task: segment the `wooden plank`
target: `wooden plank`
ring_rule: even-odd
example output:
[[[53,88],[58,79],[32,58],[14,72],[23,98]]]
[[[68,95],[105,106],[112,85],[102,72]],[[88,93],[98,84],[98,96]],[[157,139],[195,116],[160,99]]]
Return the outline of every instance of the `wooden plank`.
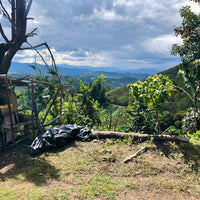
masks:
[[[26,121],[28,122],[24,122],[16,124],[13,125],[13,128],[16,128],[22,126],[27,125],[32,123],[32,121]],[[2,128],[7,129],[11,129],[11,126],[7,125],[2,125]]]

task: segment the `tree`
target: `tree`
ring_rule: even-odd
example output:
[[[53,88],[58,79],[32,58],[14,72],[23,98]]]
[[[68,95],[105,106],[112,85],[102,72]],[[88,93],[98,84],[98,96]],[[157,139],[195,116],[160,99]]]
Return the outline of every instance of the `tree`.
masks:
[[[36,35],[35,31],[38,29],[36,28],[31,31],[32,32],[26,33],[27,24],[27,20],[31,19],[33,18],[28,18],[28,14],[31,7],[32,3],[33,0],[7,0],[7,1],[11,8],[11,14],[9,14],[1,0],[0,1],[0,14],[8,20],[10,24],[11,30],[11,38],[9,39],[6,35],[0,22],[0,32],[2,37],[5,41],[6,42],[0,44],[0,74],[7,74],[11,64],[11,62],[14,56],[17,52],[19,50],[26,50],[35,49],[36,51],[40,56],[42,60],[48,68],[48,65],[42,56],[37,50],[38,47],[45,46],[49,52],[52,60],[52,67],[53,65],[55,69],[57,72],[57,67],[52,53],[47,43],[42,43],[38,45],[34,46],[33,46],[29,43],[27,39]],[[27,47],[23,48],[21,48],[22,44],[26,43]]]
[[[33,29],[32,31],[28,33],[26,32],[27,24],[27,20],[32,19],[27,17],[32,4],[32,0],[7,0],[7,4],[1,0],[0,1],[0,14],[7,19],[10,25],[11,30],[11,34],[10,38],[6,35],[3,28],[0,22],[0,33],[5,42],[0,44],[0,74],[7,74],[11,65],[11,62],[17,51],[22,50],[27,50],[34,49],[39,55],[47,67],[50,73],[54,72],[54,76],[56,75],[60,81],[57,71],[57,67],[52,53],[47,43],[42,43],[33,47],[28,41],[28,38],[36,35],[35,30],[36,32],[37,28]],[[13,102],[11,97],[16,95],[14,91],[6,88],[0,85],[0,105],[9,103],[15,105],[17,110],[17,102]],[[49,67],[45,60],[39,52],[37,48],[42,46],[45,46],[49,52],[52,60],[52,65],[53,69]],[[10,10],[4,6],[9,4]],[[21,48],[24,43],[27,47]]]
[[[99,78],[95,80],[91,85],[91,95],[93,99],[98,100],[99,103],[102,104],[106,102],[106,98],[105,94],[108,89],[107,86],[102,85],[102,82],[106,82],[105,78],[104,80],[104,75],[102,74],[102,75],[97,77]]]
[[[174,31],[176,36],[180,36],[182,38],[183,44],[181,45],[174,44],[172,48],[172,54],[180,56],[182,63],[179,65],[180,67],[179,73],[183,78],[185,85],[189,90],[184,92],[189,96],[193,103],[193,107],[192,109],[195,113],[196,127],[197,131],[200,127],[199,108],[200,83],[200,15],[193,12],[191,10],[190,6],[185,6],[180,9],[180,14],[183,19],[182,18],[182,23],[180,27],[175,27]],[[194,113],[189,110],[185,119],[184,123],[189,122],[192,117],[192,113]],[[200,0],[194,0],[192,1],[200,3]]]
[[[100,84],[97,84],[104,80],[101,76],[99,78],[92,83],[93,84],[85,85],[82,80],[79,80],[79,85],[77,89],[77,93],[72,97],[70,94],[68,97],[68,102],[63,103],[65,108],[66,108],[65,119],[65,123],[74,123],[85,126],[91,127],[98,126],[101,124],[100,113],[100,105],[98,101],[94,97],[94,88]],[[103,99],[99,96],[98,97],[99,99]]]
[[[198,15],[192,12],[190,7],[189,6],[185,6],[180,9],[180,14],[183,19],[182,21],[182,25],[178,27],[175,27],[174,31],[176,36],[180,36],[183,40],[183,44],[181,45],[174,44],[172,48],[172,52],[170,52],[174,55],[179,55],[181,59],[182,63],[178,66],[180,66],[179,74],[183,77],[186,87],[189,88],[189,92],[186,93],[189,95],[191,94],[190,98],[191,98],[193,102],[193,106],[197,111],[198,107],[199,86],[200,76],[200,22],[200,15]],[[200,1],[194,1],[196,2],[200,2]]]
[[[158,106],[163,103],[167,102],[168,98],[172,95],[175,90],[175,87],[172,82],[167,76],[160,74],[156,74],[154,75],[149,77],[144,81],[139,81],[133,84],[129,84],[129,93],[135,98],[135,102],[133,103],[132,107],[130,107],[128,113],[131,109],[133,110],[137,110],[139,119],[140,122],[144,123],[145,119],[146,113],[150,111],[154,111],[155,113],[155,118],[157,122],[158,130],[158,131],[161,135],[161,131],[159,115]],[[142,110],[143,114],[140,113],[139,110]],[[141,124],[140,127],[144,126],[144,124]]]
[[[0,25],[0,31],[1,35],[5,41],[5,43],[0,44],[0,54],[1,52],[0,61],[0,74],[7,74],[11,64],[11,61],[14,56],[24,42],[27,42],[27,38],[34,35],[35,29],[31,32],[27,34],[26,35],[26,31],[28,16],[27,18],[32,2],[32,0],[27,0],[29,1],[23,0],[12,0],[8,1],[11,7],[11,16],[5,8],[1,0],[0,3],[1,14],[9,20],[11,28],[11,39],[8,39],[8,38],[5,33],[1,24]]]

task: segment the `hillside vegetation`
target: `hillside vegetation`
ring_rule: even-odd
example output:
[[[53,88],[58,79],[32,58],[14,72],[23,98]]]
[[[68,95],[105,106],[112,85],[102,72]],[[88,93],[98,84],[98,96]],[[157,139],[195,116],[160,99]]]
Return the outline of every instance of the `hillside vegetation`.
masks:
[[[128,102],[132,102],[133,100],[131,96],[130,94],[129,96],[129,91],[127,87],[127,86],[123,87],[117,88],[116,89],[108,91],[106,94],[106,96],[108,99],[108,101],[114,104],[119,105],[127,106],[128,104]],[[165,106],[161,109],[175,113],[179,111],[187,109],[191,105],[191,101],[188,97],[188,96],[183,93],[178,93],[177,91],[176,95],[173,96],[167,105],[163,105]],[[179,66],[174,66],[176,67],[171,68],[160,73],[161,74],[168,76],[173,82],[175,86],[177,86],[181,87],[185,89],[185,86],[183,80],[178,74]]]

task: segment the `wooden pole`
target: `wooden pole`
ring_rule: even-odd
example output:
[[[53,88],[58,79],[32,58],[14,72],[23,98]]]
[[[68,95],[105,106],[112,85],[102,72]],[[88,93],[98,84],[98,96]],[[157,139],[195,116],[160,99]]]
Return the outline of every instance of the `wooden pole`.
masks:
[[[14,135],[13,120],[12,115],[10,102],[9,93],[9,88],[8,79],[6,76],[5,80],[6,84],[6,90],[7,92],[6,93],[8,105],[9,116],[11,128],[12,141],[14,144],[15,140]]]
[[[62,118],[62,108],[63,104],[62,106],[63,93],[63,87],[61,87],[61,91],[60,102],[60,117],[61,115],[60,120],[60,125],[64,124],[63,123]]]
[[[34,105],[35,99],[34,92],[33,81],[31,81],[31,85],[32,97],[32,113],[31,111],[32,117],[32,124],[33,136],[35,139],[35,128],[34,115]]]

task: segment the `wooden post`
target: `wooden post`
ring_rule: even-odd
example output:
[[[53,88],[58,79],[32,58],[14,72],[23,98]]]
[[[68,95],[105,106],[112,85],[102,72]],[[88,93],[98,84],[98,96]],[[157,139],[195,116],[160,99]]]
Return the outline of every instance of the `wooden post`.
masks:
[[[34,105],[35,99],[34,92],[33,81],[31,81],[31,85],[32,97],[32,113],[31,111],[32,117],[32,124],[33,136],[35,139],[35,128],[34,115]]]
[[[7,92],[6,93],[8,105],[9,116],[11,129],[12,140],[13,144],[15,141],[14,134],[13,121],[11,109],[10,103],[9,92],[9,88],[8,79],[6,76],[5,80],[6,84],[6,90]]]
[[[64,124],[63,123],[62,116],[62,105],[63,91],[63,87],[61,87],[61,91],[60,100],[60,117],[61,115],[60,120],[60,125]]]

